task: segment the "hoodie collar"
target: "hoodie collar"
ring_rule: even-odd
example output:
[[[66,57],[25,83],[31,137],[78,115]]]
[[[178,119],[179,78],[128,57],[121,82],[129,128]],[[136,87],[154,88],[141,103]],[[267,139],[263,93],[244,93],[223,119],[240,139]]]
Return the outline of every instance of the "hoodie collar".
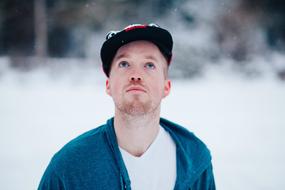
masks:
[[[115,161],[117,166],[119,170],[120,175],[121,189],[127,190],[131,190],[131,188],[129,176],[125,165],[118,145],[117,139],[114,128],[114,119],[113,117],[107,121],[106,126],[106,135],[109,146],[110,147],[115,158]]]
[[[210,152],[202,142],[186,129],[172,122],[162,118],[160,118],[160,125],[169,133],[176,145],[176,155],[177,177],[175,187],[174,189],[185,189],[189,188],[209,165],[211,163],[211,159]],[[131,190],[131,182],[119,148],[114,128],[114,119],[113,117],[107,121],[106,126],[106,135],[108,143],[114,155],[116,164],[118,167],[121,179],[122,189]],[[193,159],[198,158],[200,159]]]

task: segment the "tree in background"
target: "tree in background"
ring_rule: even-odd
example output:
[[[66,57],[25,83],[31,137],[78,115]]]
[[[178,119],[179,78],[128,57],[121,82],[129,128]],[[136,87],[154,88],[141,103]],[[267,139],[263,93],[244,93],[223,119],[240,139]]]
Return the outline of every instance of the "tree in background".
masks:
[[[7,55],[31,55],[33,52],[34,30],[34,18],[33,7],[33,1],[9,0],[1,0],[1,21],[2,19],[1,26],[1,54]]]
[[[14,56],[28,56],[35,55],[41,57],[49,56],[62,57],[71,55],[68,52],[74,40],[72,35],[73,31],[79,28],[84,28],[91,31],[98,31],[104,27],[113,28],[119,28],[124,24],[136,20],[144,23],[152,20],[156,17],[163,16],[166,12],[166,10],[171,8],[176,0],[163,1],[159,0],[96,0],[30,0],[26,1],[16,0],[2,0],[0,3],[0,15],[2,22],[0,21],[1,28],[0,39],[0,54]],[[85,56],[81,53],[73,56]]]
[[[47,44],[48,38],[47,25],[47,21],[46,4],[44,0],[34,0],[34,18],[35,22],[34,26],[35,30],[35,55],[40,58],[45,58],[47,55]]]

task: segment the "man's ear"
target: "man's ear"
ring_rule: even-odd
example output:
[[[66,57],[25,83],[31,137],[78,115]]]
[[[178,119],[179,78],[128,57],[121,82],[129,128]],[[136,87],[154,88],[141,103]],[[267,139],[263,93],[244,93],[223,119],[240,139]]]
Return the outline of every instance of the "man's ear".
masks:
[[[171,86],[171,81],[169,80],[165,80],[164,87],[164,96],[162,97],[165,97],[169,95],[170,94]]]
[[[105,90],[107,94],[111,96],[110,84],[109,77],[106,81],[106,90]]]

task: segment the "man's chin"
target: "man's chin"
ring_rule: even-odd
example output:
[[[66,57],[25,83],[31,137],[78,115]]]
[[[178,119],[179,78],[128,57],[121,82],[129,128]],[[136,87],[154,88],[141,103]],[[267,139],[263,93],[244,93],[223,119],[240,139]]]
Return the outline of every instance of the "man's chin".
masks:
[[[128,114],[133,116],[137,116],[144,115],[149,112],[151,108],[150,103],[145,103],[139,102],[135,101],[137,102],[133,102],[125,105],[123,110]]]

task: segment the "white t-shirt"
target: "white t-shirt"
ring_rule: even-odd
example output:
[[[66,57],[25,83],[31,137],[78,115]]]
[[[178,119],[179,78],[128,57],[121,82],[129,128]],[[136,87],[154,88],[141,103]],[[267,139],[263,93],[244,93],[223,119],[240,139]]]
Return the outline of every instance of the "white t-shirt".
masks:
[[[159,132],[157,136],[154,141],[145,153],[141,157],[136,157],[132,155],[126,151],[124,149],[120,148],[121,153],[129,175],[131,182],[131,186],[132,190],[156,190],[160,189],[165,190],[170,190],[174,189],[176,178],[176,147],[174,142],[168,132],[166,131],[160,126]]]

